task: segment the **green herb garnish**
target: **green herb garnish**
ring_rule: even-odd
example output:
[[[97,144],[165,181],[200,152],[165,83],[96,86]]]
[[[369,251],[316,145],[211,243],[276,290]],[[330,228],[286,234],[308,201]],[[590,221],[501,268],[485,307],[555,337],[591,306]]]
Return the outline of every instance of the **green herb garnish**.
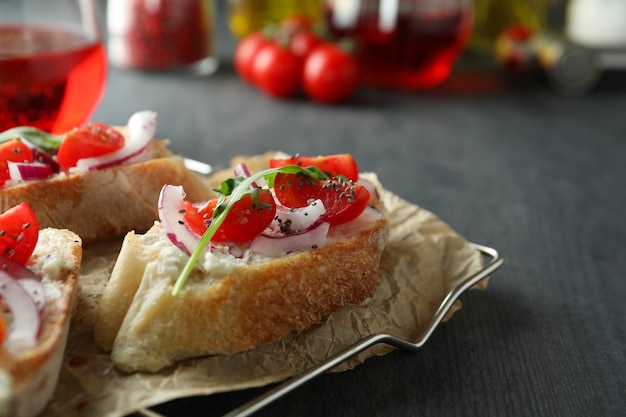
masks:
[[[38,148],[49,154],[54,154],[60,145],[65,135],[54,135],[34,127],[24,126],[12,128],[0,133],[0,143],[13,139],[23,138],[30,142]]]
[[[233,205],[245,195],[256,192],[258,194],[259,190],[251,187],[253,183],[264,177],[272,188],[277,173],[292,174],[301,174],[314,179],[328,179],[329,176],[316,167],[303,167],[296,165],[287,165],[277,168],[272,168],[261,171],[248,177],[242,177],[230,178],[224,181],[220,184],[220,188],[214,189],[219,195],[218,203],[213,213],[213,219],[194,250],[180,274],[172,290],[172,295],[176,296],[180,291],[184,285],[198,259],[228,214]]]

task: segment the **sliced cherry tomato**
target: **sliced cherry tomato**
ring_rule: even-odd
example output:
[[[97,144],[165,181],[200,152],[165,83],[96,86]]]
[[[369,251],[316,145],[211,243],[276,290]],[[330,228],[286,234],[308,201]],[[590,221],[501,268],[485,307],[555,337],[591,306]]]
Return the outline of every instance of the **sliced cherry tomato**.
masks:
[[[370,200],[370,192],[363,186],[340,177],[329,180],[315,180],[300,174],[279,174],[275,177],[274,188],[277,199],[284,205],[290,207],[305,207],[311,200],[321,199],[327,212],[323,218],[332,225],[342,224],[354,219],[363,212]]]
[[[23,202],[0,215],[0,255],[10,258],[24,265],[29,259],[36,245],[39,234],[39,226],[35,214],[27,203]]]
[[[251,194],[247,194],[235,203],[211,240],[215,242],[228,242],[241,243],[250,242],[268,227],[276,214],[276,205],[272,194],[267,188],[260,191],[256,202]],[[186,201],[183,208],[186,210],[185,219],[190,228],[198,235],[203,235],[213,218],[213,213],[216,207],[218,200],[214,198],[201,207],[196,207]]]
[[[270,43],[261,48],[254,58],[251,68],[253,83],[261,90],[272,97],[285,98],[290,97],[300,90],[301,82],[301,63],[297,56],[289,49],[276,43]]]
[[[253,83],[252,74],[252,63],[256,55],[263,46],[267,45],[270,41],[261,31],[251,33],[245,37],[238,43],[234,53],[234,65],[237,72],[244,80]]]
[[[7,161],[18,162],[34,162],[34,157],[32,152],[28,146],[18,139],[12,139],[0,144],[0,186],[2,186],[10,177],[8,165]]]
[[[58,162],[64,170],[74,167],[79,159],[100,156],[113,152],[123,147],[125,140],[123,135],[118,131],[107,125],[96,122],[91,122],[84,125],[78,126],[67,133],[58,150],[57,157]]]
[[[304,167],[315,166],[331,177],[344,176],[350,180],[357,181],[359,176],[359,172],[357,164],[353,157],[349,154],[338,154],[334,155],[310,157],[304,156],[295,156],[285,159],[270,159],[269,163],[271,168],[276,168],[287,165],[298,165]]]
[[[312,99],[319,102],[328,103],[336,103],[347,99],[353,94],[358,85],[359,72],[357,63],[354,57],[349,53],[337,45],[329,43],[325,43],[317,47],[309,54],[304,65],[303,82],[304,91]]]

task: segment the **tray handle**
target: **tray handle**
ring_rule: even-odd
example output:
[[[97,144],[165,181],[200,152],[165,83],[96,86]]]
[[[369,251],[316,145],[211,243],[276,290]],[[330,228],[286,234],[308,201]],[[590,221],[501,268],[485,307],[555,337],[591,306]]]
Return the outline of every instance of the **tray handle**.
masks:
[[[458,297],[467,290],[497,270],[502,264],[504,260],[501,254],[494,248],[474,243],[470,244],[488,258],[482,269],[466,279],[448,293],[441,304],[428,327],[423,334],[415,343],[386,333],[379,333],[373,334],[357,342],[302,373],[286,381],[224,415],[223,417],[244,417],[252,414],[279,398],[323,373],[332,369],[369,348],[380,343],[384,343],[400,349],[415,351],[419,350],[426,342],[443,319]]]

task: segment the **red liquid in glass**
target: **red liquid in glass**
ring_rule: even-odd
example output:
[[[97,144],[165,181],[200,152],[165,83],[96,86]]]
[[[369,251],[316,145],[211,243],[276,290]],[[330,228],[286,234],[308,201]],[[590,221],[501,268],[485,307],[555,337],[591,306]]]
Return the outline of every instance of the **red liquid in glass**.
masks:
[[[102,97],[106,76],[106,54],[101,44],[90,41],[83,36],[72,32],[38,27],[20,26],[0,26],[0,132],[16,126],[33,126],[52,133],[62,133],[68,131],[75,125],[85,122],[91,115]]]
[[[420,6],[412,2],[408,7],[400,8],[392,28],[385,30],[380,28],[379,6],[376,0],[370,9],[364,7],[351,27],[338,27],[333,24],[333,8],[326,9],[326,21],[332,33],[339,38],[351,37],[356,41],[357,53],[363,82],[367,84],[406,89],[430,88],[439,84],[449,76],[453,65],[463,51],[469,40],[472,29],[472,7],[459,5],[436,9],[432,7],[428,10],[420,10]]]

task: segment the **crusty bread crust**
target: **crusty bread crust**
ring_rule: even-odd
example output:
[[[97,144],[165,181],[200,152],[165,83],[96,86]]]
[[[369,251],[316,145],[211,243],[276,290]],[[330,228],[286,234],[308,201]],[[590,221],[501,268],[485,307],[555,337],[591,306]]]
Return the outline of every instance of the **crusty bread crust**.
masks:
[[[2,376],[10,379],[10,385],[2,387],[8,392],[1,393],[6,402],[0,405],[0,415],[19,417],[33,416],[41,412],[54,392],[61,366],[69,328],[79,270],[82,258],[82,245],[80,237],[69,230],[53,229],[48,228],[40,230],[40,235],[36,248],[27,266],[40,275],[45,274],[43,281],[46,292],[47,303],[43,318],[42,331],[37,344],[34,348],[17,352],[9,352],[5,349],[0,349],[0,369],[8,374]],[[59,270],[58,276],[47,275],[42,271],[50,266],[44,266],[54,257],[61,257],[56,259]]]
[[[104,238],[123,235],[131,229],[142,233],[149,229],[158,217],[157,204],[159,193],[164,184],[182,185],[191,201],[201,201],[209,198],[212,194],[209,186],[199,177],[187,169],[182,158],[172,155],[161,141],[153,141],[150,148],[151,155],[148,161],[125,164],[101,170],[69,175],[59,175],[47,180],[30,181],[0,189],[0,213],[22,202],[27,202],[36,214],[41,227],[66,228],[79,234],[85,244]]]
[[[209,280],[198,274],[192,275],[178,295],[170,295],[176,276],[165,276],[159,266],[163,259],[155,259],[154,241],[167,238],[158,224],[144,237],[131,233],[126,236],[121,252],[99,306],[96,324],[96,340],[101,348],[112,351],[112,359],[117,367],[126,371],[157,371],[181,359],[216,354],[232,354],[274,341],[291,331],[304,329],[320,321],[323,316],[350,303],[358,304],[374,294],[379,282],[378,268],[387,233],[387,221],[377,209],[375,216],[331,229],[328,242],[322,247],[253,263],[236,269],[220,280]]]

